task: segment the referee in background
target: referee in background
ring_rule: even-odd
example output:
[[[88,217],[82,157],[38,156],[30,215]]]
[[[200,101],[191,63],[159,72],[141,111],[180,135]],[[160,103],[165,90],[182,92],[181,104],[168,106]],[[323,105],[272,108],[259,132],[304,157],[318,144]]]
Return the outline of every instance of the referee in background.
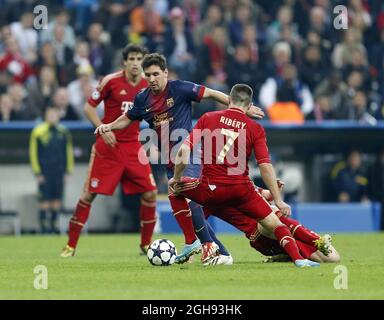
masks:
[[[31,133],[29,146],[30,162],[38,184],[38,191],[40,231],[43,233],[58,233],[56,226],[57,213],[61,209],[64,185],[64,179],[66,174],[70,174],[73,170],[74,162],[72,140],[70,133],[63,125],[59,124],[60,115],[58,109],[51,107],[47,107],[45,113],[45,121],[39,125],[35,126]],[[50,220],[48,216],[49,211],[50,212]]]

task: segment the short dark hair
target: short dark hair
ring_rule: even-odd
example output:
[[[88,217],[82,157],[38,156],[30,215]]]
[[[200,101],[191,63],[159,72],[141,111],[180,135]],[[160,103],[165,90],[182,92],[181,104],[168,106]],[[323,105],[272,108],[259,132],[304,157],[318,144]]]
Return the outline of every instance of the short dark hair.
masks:
[[[130,53],[140,53],[144,56],[148,53],[148,49],[146,47],[139,44],[130,43],[123,49],[122,54],[123,60],[126,61]]]
[[[167,69],[167,64],[165,56],[162,55],[157,53],[151,53],[153,54],[149,54],[145,55],[145,56],[142,63],[142,68],[145,69],[153,65],[160,67],[161,70],[164,71]]]
[[[237,106],[242,107],[247,107],[252,101],[253,91],[251,87],[245,84],[237,84],[232,87],[230,94],[230,98],[232,103]]]

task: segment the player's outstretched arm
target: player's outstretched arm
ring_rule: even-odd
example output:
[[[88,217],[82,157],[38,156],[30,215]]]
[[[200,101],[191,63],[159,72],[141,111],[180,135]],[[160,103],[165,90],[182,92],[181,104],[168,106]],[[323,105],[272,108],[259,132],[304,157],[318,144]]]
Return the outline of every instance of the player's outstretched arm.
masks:
[[[214,90],[206,87],[203,96],[203,98],[211,98],[220,103],[227,105],[229,104],[229,96],[217,90]],[[255,118],[262,119],[265,115],[262,109],[253,105],[250,105],[252,106],[248,109],[247,114],[250,117]]]
[[[126,128],[133,122],[124,114],[122,115],[114,121],[110,123],[106,124],[102,124],[95,129],[94,134],[104,134],[104,133],[116,130],[120,130]]]
[[[224,93],[217,90],[209,89],[211,88],[206,87],[202,98],[205,99],[206,99],[210,98],[215,100],[216,101],[225,105],[229,105],[229,96]]]
[[[260,163],[259,166],[261,176],[264,182],[271,193],[276,205],[284,215],[288,215],[287,216],[291,214],[291,209],[289,205],[288,205],[282,200],[279,188],[277,181],[276,174],[272,164],[268,163]]]
[[[87,102],[84,108],[84,112],[89,121],[93,124],[96,128],[103,124],[97,112],[96,108]],[[116,138],[113,132],[109,132],[102,135],[102,138],[107,145],[114,146],[116,143]]]

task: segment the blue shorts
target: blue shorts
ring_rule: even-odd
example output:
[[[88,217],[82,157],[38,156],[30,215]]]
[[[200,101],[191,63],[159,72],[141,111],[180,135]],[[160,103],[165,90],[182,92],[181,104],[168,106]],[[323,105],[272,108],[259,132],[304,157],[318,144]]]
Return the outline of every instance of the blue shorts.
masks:
[[[53,174],[49,175],[44,175],[44,182],[40,184],[39,185],[39,190],[38,199],[40,202],[43,201],[62,200],[63,195],[64,181],[64,176],[61,174]]]
[[[183,174],[183,176],[187,177],[200,178],[201,174],[201,169],[202,169],[200,164],[188,164]],[[174,173],[174,168],[167,167],[167,169],[166,170],[168,179],[170,179],[173,177]]]

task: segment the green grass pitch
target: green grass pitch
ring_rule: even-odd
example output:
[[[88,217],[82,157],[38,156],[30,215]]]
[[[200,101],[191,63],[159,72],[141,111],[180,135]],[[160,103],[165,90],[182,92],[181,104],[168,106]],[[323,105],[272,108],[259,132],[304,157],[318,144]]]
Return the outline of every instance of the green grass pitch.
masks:
[[[22,236],[18,238],[9,236],[0,236],[0,299],[384,299],[384,233],[379,234],[339,234],[333,236],[335,245],[342,257],[340,264],[324,264],[317,268],[297,269],[290,263],[280,263],[266,264],[262,263],[262,256],[249,247],[247,240],[240,235],[219,235],[231,252],[235,261],[234,266],[203,267],[196,258],[194,263],[164,267],[151,266],[146,257],[138,255],[138,235],[90,235],[81,237],[76,257],[68,259],[59,258],[59,254],[66,241],[66,237],[52,236]],[[47,266],[48,276],[48,288],[38,290],[34,288],[35,275],[34,268],[38,265]],[[334,272],[337,265],[346,266],[348,273],[348,289],[335,289],[334,281],[338,274]],[[155,235],[156,238],[169,238],[180,248],[182,244],[182,237],[178,235]]]

